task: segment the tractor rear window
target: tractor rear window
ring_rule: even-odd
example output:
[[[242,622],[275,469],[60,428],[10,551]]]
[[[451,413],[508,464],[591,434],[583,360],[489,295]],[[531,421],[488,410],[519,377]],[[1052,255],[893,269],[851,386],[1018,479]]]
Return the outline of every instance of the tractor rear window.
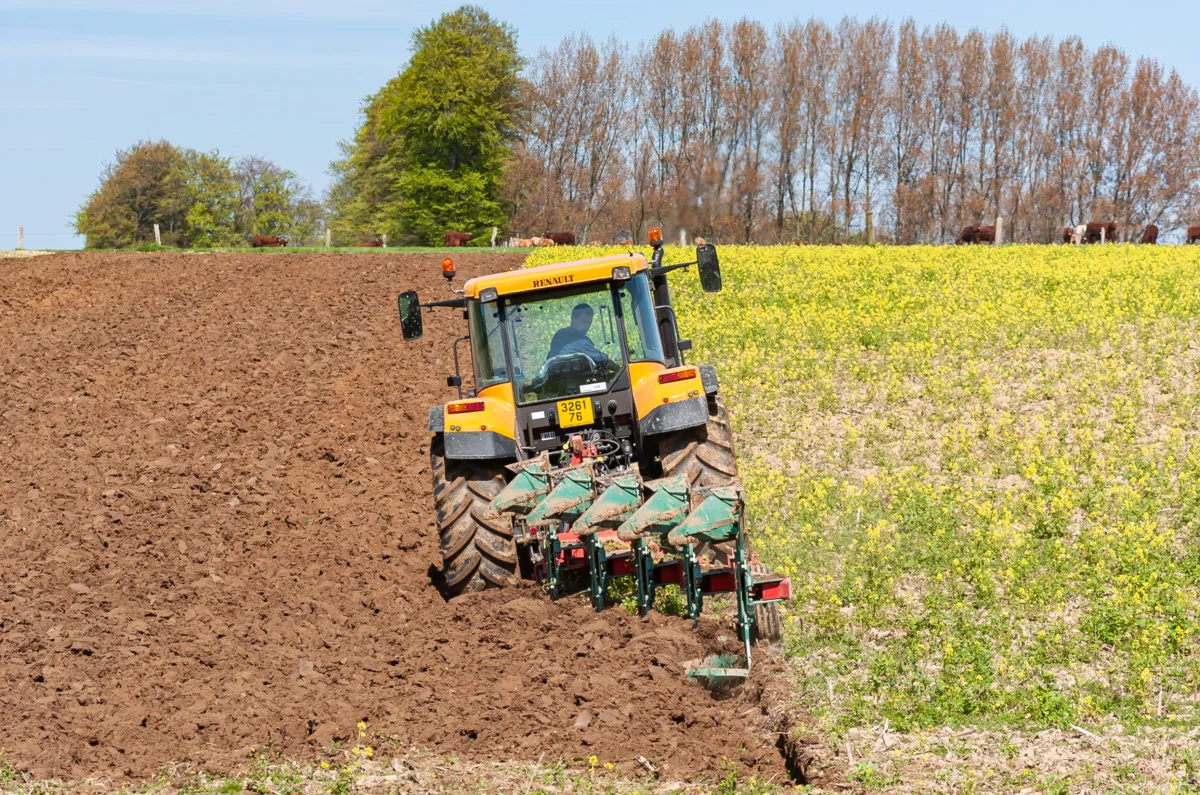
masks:
[[[509,304],[505,311],[514,362],[514,390],[519,403],[605,392],[624,365],[624,357],[610,284],[604,284],[587,291],[576,291],[543,299]]]
[[[501,324],[497,303],[483,304],[477,301],[469,301],[470,331],[476,375],[477,391],[509,380],[505,366],[504,351],[501,333]]]

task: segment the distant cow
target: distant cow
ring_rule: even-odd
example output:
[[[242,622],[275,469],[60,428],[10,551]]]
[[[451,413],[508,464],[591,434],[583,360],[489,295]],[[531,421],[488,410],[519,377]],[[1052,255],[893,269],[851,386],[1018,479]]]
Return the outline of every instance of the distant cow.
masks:
[[[534,237],[530,239],[530,241],[534,247],[552,247],[556,245],[555,241],[547,237]]]
[[[622,246],[632,246],[633,244],[632,239],[624,239],[619,241],[618,241],[617,245]]]
[[[962,231],[956,242],[959,244],[992,244],[995,240],[995,226],[985,226],[967,225]]]
[[[384,244],[381,237],[378,237],[373,240],[369,242],[361,243],[351,244],[351,247],[378,247],[382,248]]]
[[[1085,238],[1085,242],[1090,243],[1100,243],[1102,232],[1106,242],[1116,242],[1117,228],[1115,223],[1111,222],[1104,223],[1100,222],[1088,222],[1086,225]]]
[[[510,242],[511,247],[532,247],[533,243],[531,239],[513,238]]]
[[[1152,245],[1156,244],[1159,231],[1159,228],[1153,224],[1147,226],[1142,235],[1139,242],[1142,244],[1147,244]]]
[[[284,238],[276,236],[262,235],[257,235],[252,237],[250,243],[253,248],[268,247],[287,247],[288,241]]]
[[[443,244],[447,247],[464,247],[471,240],[472,236],[468,233],[453,231],[446,231]]]
[[[1200,226],[1189,226],[1187,229],[1187,243],[1190,245],[1197,241],[1200,241]]]
[[[1073,227],[1071,242],[1077,245],[1082,244],[1086,242],[1086,238],[1087,224],[1081,224]]]
[[[1065,244],[1069,244],[1073,242],[1074,228],[1069,226],[1064,228],[1062,235],[1062,242]]]
[[[576,237],[574,233],[570,232],[560,232],[556,233],[546,232],[542,237],[552,240],[557,245],[570,245],[572,246],[576,244]]]

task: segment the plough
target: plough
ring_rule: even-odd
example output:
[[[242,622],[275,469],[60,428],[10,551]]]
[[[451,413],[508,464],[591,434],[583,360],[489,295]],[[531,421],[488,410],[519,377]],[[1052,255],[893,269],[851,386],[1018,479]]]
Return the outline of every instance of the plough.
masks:
[[[743,526],[744,504],[742,489],[737,483],[714,488],[694,487],[682,476],[643,481],[636,464],[610,474],[598,458],[554,468],[547,452],[536,458],[510,465],[514,477],[489,504],[495,512],[512,519],[516,544],[530,547],[535,574],[555,600],[569,591],[570,583],[585,581],[591,604],[597,612],[609,606],[608,584],[615,577],[632,577],[636,584],[636,606],[640,616],[653,609],[659,588],[674,584],[682,593],[685,617],[698,621],[707,596],[732,593],[736,606],[736,630],[745,652],[746,668],[709,668],[693,672],[704,676],[744,676],[750,665],[752,637],[761,608],[791,598],[790,580],[779,576],[757,576],[748,557]],[[581,436],[575,436],[571,445],[588,449]],[[711,558],[724,555],[726,565],[712,565]]]

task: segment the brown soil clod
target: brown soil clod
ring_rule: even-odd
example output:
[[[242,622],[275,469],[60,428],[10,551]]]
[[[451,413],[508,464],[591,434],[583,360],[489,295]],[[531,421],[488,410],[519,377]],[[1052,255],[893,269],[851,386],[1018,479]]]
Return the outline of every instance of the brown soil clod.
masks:
[[[429,581],[439,553],[430,489],[427,408],[454,395],[444,384],[462,317],[450,309],[429,314],[424,339],[404,345],[395,313],[395,293],[414,286],[427,298],[446,297],[436,255],[156,254],[60,254],[0,264],[6,303],[0,317],[0,675],[0,742],[9,763],[38,777],[149,776],[174,761],[216,770],[245,762],[245,749],[265,743],[293,758],[315,758],[365,719],[380,749],[396,754],[415,747],[480,759],[597,758],[679,780],[720,775],[730,759],[746,773],[803,781],[808,749],[791,738],[792,715],[769,706],[751,714],[782,677],[763,664],[740,696],[721,702],[685,680],[682,662],[728,650],[708,620],[695,632],[682,619],[592,611],[581,596],[552,603],[535,587],[475,593],[446,602]],[[460,256],[464,277],[521,265],[521,255]]]

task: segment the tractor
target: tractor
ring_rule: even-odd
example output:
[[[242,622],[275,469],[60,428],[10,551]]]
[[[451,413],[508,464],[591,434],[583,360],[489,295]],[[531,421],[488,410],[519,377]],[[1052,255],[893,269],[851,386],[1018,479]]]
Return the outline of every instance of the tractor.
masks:
[[[431,473],[443,564],[437,579],[446,596],[534,579],[554,598],[586,589],[597,611],[610,605],[609,581],[626,575],[635,581],[638,613],[652,610],[660,587],[678,586],[687,617],[698,620],[706,596],[732,594],[748,670],[751,638],[777,638],[781,629],[777,603],[790,597],[790,581],[770,574],[749,551],[743,528],[744,497],[738,478],[730,426],[714,367],[686,361],[692,342],[681,337],[667,279],[668,273],[695,266],[704,292],[721,290],[720,262],[713,244],[697,246],[694,261],[664,265],[661,231],[650,231],[651,258],[632,253],[560,263],[474,278],[454,290],[455,266],[447,257],[441,269],[457,297],[423,303],[414,290],[397,296],[402,335],[406,341],[423,336],[422,310],[460,309],[468,329],[453,344],[455,374],[446,379],[459,398],[429,409]],[[469,344],[474,387],[464,394],[457,345]]]

